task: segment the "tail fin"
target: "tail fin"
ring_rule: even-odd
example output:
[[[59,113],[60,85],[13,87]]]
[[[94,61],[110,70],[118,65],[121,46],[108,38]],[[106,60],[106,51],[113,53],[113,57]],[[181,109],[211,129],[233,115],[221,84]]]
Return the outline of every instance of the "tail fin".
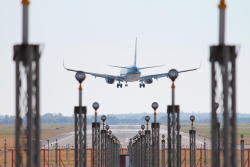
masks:
[[[136,36],[135,47],[135,51],[134,62],[134,66],[138,65],[137,64],[137,38]]]

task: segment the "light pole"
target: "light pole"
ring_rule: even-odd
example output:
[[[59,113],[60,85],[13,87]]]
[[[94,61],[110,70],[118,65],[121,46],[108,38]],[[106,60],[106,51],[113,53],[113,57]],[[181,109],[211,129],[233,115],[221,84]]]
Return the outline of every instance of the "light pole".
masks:
[[[100,159],[100,124],[101,123],[97,122],[97,110],[98,110],[100,106],[98,102],[94,102],[92,105],[92,106],[95,111],[94,118],[94,122],[92,124],[92,146],[93,150],[92,159],[92,163],[93,167],[99,167],[100,161],[99,163]]]
[[[151,106],[153,108],[154,112],[154,123],[156,123],[156,115],[157,117],[156,111],[159,106],[160,105],[156,102],[153,102]]]
[[[111,149],[110,151],[111,141],[110,139],[111,135],[110,137],[111,133],[110,135],[111,130],[109,133],[110,126],[108,125],[105,126],[106,131],[105,138],[105,167],[112,166],[110,165],[111,159]]]
[[[145,116],[146,126],[146,130],[148,130],[148,125],[150,120],[150,116]]]
[[[78,116],[74,117],[76,118],[75,123],[75,137],[77,141],[76,141],[77,143],[75,143],[75,167],[79,167],[78,166],[82,167],[86,167],[86,107],[84,112],[83,110],[82,105],[82,92],[83,88],[82,83],[85,79],[86,77],[85,73],[81,71],[77,71],[75,75],[76,80],[79,82],[79,104],[78,113],[76,109],[75,111],[75,115],[79,114],[79,118]],[[78,144],[79,141],[80,147],[80,149],[78,145]],[[78,149],[79,151],[79,156],[78,153]],[[84,117],[83,119],[83,115],[84,113]],[[79,135],[79,140],[78,138]]]
[[[151,154],[151,133],[148,127],[150,119],[150,116],[145,116],[146,125],[145,136],[146,153],[146,156],[145,154],[146,158],[145,167],[150,167],[152,166],[151,161],[151,157],[152,159]]]
[[[152,166],[155,167],[159,167],[160,156],[159,147],[159,134],[160,124],[157,122],[156,117],[157,115],[156,110],[157,110],[159,106],[157,102],[153,102],[151,106],[153,108],[154,112],[154,121],[151,125],[152,129]]]
[[[92,106],[95,111],[94,123],[95,122],[97,122],[97,110],[98,110],[100,106],[98,102],[94,102],[92,105]]]
[[[179,105],[175,105],[175,90],[176,86],[175,85],[175,81],[178,77],[180,73],[183,73],[197,70],[198,68],[195,68],[191,69],[179,71],[178,71],[175,69],[173,69],[169,70],[168,75],[168,76],[172,82],[171,88],[172,92],[171,94],[172,100],[172,105],[170,106],[168,106],[168,112],[167,110],[168,116],[168,160],[168,166],[175,167],[181,167],[181,142],[180,127],[181,129],[180,122],[180,109]]]
[[[141,125],[141,133],[142,131],[141,136],[141,166],[144,167],[145,166],[146,156],[145,152],[146,150],[145,134],[145,125]]]
[[[15,109],[16,113],[15,126],[15,166],[18,167],[23,166],[28,167],[32,167],[40,163],[40,65],[41,49],[40,45],[34,44],[29,44],[29,12],[30,0],[22,0],[22,43],[20,44],[14,45],[13,49],[14,53],[13,59],[15,62],[15,78],[16,82],[15,86],[16,96],[16,104]],[[27,139],[24,142],[23,138]]]
[[[226,45],[225,42],[226,23],[225,25],[226,17],[226,13],[227,5],[225,0],[221,0],[218,6],[219,10],[219,45],[210,46],[211,77],[211,112],[212,122],[211,126],[212,132],[212,154],[213,152],[212,161],[212,167],[220,167],[216,153],[218,151],[216,147],[218,145],[218,141],[214,132],[213,133],[213,129],[215,125],[214,123],[216,120],[215,116],[217,116],[216,109],[216,100],[222,101],[221,110],[223,113],[223,133],[222,137],[223,145],[223,165],[227,167],[237,167],[236,156],[236,135],[237,137],[236,128],[237,121],[236,115],[237,111],[236,102],[236,68],[237,50],[235,45]]]
[[[196,129],[195,131],[194,126],[193,124],[195,120],[195,116],[193,115],[190,116],[191,125],[191,129],[189,130],[190,144],[190,167],[196,167]]]
[[[105,159],[106,161],[105,157],[106,141],[106,133],[107,133],[105,129],[105,125],[106,117],[105,115],[102,115],[101,118],[103,126],[101,132],[101,150],[100,148],[101,152],[101,167],[105,167]]]

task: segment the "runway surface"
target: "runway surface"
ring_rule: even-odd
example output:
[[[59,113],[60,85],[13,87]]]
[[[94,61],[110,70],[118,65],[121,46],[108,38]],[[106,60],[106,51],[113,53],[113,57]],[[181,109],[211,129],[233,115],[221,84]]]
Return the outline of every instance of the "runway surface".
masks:
[[[128,143],[130,138],[131,138],[137,134],[140,129],[140,125],[110,125],[110,129],[115,136],[119,139],[122,146],[122,148],[127,148]],[[49,140],[50,146],[50,147],[54,147],[57,139],[58,145],[58,146],[63,147],[74,147],[74,132],[70,132],[68,133],[62,134],[52,137],[48,139],[41,140],[41,146],[47,148],[48,146],[47,140]],[[91,126],[87,126],[87,148],[92,148],[92,131]],[[182,147],[185,148],[189,148],[189,134],[187,133],[181,132],[182,138]],[[196,136],[196,144],[198,148],[202,146],[203,148],[204,141],[204,137],[198,136]],[[161,125],[160,132],[160,137],[164,134],[166,136],[165,139],[166,140],[167,134],[167,126]],[[210,148],[210,140],[206,138],[207,148]],[[167,145],[167,141],[166,141],[166,145]]]

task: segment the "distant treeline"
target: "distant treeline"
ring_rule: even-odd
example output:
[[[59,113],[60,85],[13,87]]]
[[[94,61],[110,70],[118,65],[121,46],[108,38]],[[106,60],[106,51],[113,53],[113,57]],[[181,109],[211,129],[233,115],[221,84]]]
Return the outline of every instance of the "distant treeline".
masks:
[[[145,123],[144,119],[146,115],[148,115],[152,118],[150,119],[153,120],[153,114],[143,113],[139,113],[133,114],[135,113],[131,113],[127,114],[111,114],[107,115],[107,123],[113,125],[139,125]],[[44,124],[73,124],[74,122],[74,116],[64,116],[61,114],[48,113],[41,116],[41,123]],[[210,123],[210,117],[211,117],[209,113],[186,113],[182,112],[180,115],[180,119],[181,123],[189,123],[190,121],[189,119],[190,115],[195,115],[196,119],[195,122],[200,123]],[[0,124],[14,124],[15,120],[15,116],[4,115],[0,116]],[[250,114],[238,114],[238,123],[250,123]],[[166,124],[167,122],[167,115],[164,113],[158,113],[157,116],[157,120],[161,123]],[[94,119],[95,118],[91,115],[92,116],[87,116],[87,121],[89,125]],[[220,114],[219,119],[222,120],[222,116]],[[98,120],[100,121],[100,116],[98,116]]]

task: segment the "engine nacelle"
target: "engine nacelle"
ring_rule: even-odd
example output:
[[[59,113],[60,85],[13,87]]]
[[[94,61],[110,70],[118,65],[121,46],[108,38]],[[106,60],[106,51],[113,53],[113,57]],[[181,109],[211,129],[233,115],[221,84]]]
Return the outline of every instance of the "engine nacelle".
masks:
[[[111,84],[113,84],[115,80],[112,78],[106,78],[105,81],[106,79],[106,83]]]
[[[153,83],[153,79],[146,79],[144,82],[147,84],[152,84]]]

